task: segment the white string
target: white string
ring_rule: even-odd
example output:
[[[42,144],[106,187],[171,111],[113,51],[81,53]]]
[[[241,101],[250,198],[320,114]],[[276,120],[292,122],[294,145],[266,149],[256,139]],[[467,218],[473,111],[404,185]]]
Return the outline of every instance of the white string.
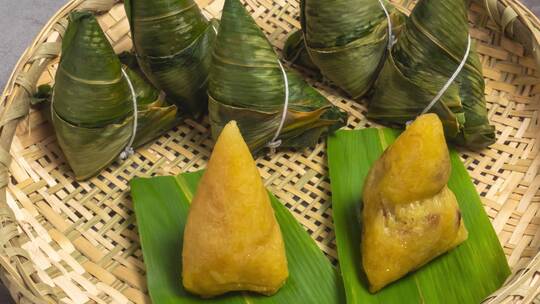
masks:
[[[129,142],[119,156],[120,159],[123,160],[127,159],[128,157],[134,154],[134,150],[132,146],[136,135],[137,129],[138,113],[136,97],[136,93],[132,83],[126,72],[122,68],[121,70],[123,75],[126,79],[131,92],[132,101],[133,105],[133,128],[131,136]]]
[[[267,145],[270,149],[270,154],[274,154],[277,148],[282,144],[282,140],[278,139],[284,125],[286,118],[288,108],[289,98],[289,91],[288,78],[285,70],[282,64],[278,58],[278,63],[281,69],[284,81],[285,91],[285,100],[281,119],[280,123],[273,138]]]
[[[54,104],[54,97],[55,95],[54,86],[51,93],[51,102],[50,107],[51,105],[51,118],[54,118],[55,113],[54,110],[53,106]]]
[[[387,9],[383,1],[385,0],[378,0],[386,16],[388,25],[388,42],[387,49],[390,51],[395,42],[394,40],[394,36],[392,30],[392,24],[390,14]]]
[[[458,67],[455,71],[453,75],[451,76],[447,82],[433,99],[424,109],[421,113],[420,115],[426,114],[436,103],[442,96],[447,90],[451,84],[452,84],[463,68],[468,59],[471,47],[471,37],[472,36],[468,35],[468,42],[467,46],[466,51],[462,60]]]

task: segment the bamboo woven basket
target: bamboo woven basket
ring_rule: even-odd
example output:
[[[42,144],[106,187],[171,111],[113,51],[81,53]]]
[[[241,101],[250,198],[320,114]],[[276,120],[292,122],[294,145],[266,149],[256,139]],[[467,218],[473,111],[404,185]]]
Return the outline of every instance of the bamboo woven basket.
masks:
[[[123,163],[116,163],[88,182],[76,182],[60,151],[51,127],[43,114],[29,106],[37,85],[53,82],[68,12],[78,9],[89,9],[100,13],[99,21],[117,53],[131,48],[128,23],[122,4],[111,0],[72,0],[50,20],[21,57],[0,99],[0,251],[1,279],[18,303],[148,303],[145,269],[127,182],[134,176],[167,175],[203,168],[211,151],[212,143],[208,123],[188,120],[152,143],[138,150],[136,154]],[[483,200],[487,212],[498,235],[514,274],[504,287],[487,300],[493,302],[540,303],[540,121],[540,21],[517,0],[479,0],[470,5],[471,36],[477,41],[477,49],[483,63],[490,120],[497,128],[498,140],[492,147],[479,153],[462,151],[461,155]],[[258,158],[258,165],[266,184],[291,211],[332,261],[336,262],[336,252],[324,140],[315,147],[297,153],[282,151],[273,156]],[[290,30],[298,27],[298,0],[244,0],[246,6],[274,45],[280,50]],[[330,88],[315,84],[333,103],[350,113],[348,128],[361,128],[373,125],[364,118],[364,105],[342,98]],[[197,0],[207,17],[219,17],[224,0]],[[395,1],[410,9],[414,5],[413,1]]]

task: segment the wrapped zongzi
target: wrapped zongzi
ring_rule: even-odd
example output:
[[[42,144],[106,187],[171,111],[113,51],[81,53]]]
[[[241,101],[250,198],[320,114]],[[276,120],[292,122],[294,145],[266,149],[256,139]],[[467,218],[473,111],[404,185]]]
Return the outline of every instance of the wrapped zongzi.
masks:
[[[73,12],[69,18],[69,24],[62,42],[62,54],[56,75],[52,101],[52,119],[59,144],[64,153],[69,164],[75,173],[77,179],[86,179],[96,174],[119,156],[122,150],[130,146],[136,146],[144,143],[173,126],[177,120],[177,109],[159,98],[158,91],[135,72],[127,68],[122,69],[122,65],[93,15],[89,12]],[[137,111],[137,129],[133,137],[134,119],[134,110]],[[133,102],[135,96],[137,103],[135,110]]]
[[[284,51],[285,59],[312,70],[317,68],[323,76],[337,85],[353,98],[359,98],[367,92],[375,80],[385,57],[389,39],[388,21],[382,6],[387,1],[383,0],[350,0],[329,1],[313,0],[301,0],[301,23],[302,29],[292,34],[287,41]],[[391,15],[393,26],[397,27],[402,23],[401,18],[404,16],[387,3],[385,6]]]
[[[483,148],[495,142],[494,127],[489,124],[487,114],[481,63],[475,50],[471,45],[468,28],[467,13],[464,0],[420,0],[403,28],[399,38],[386,62],[376,83],[374,94],[369,104],[368,117],[385,123],[404,124],[418,115],[433,101],[457,71],[457,77],[430,110],[438,114],[442,121],[447,139],[470,148]],[[460,72],[458,68],[463,60],[464,66]]]
[[[165,92],[168,99],[176,104],[184,111],[197,116],[207,111],[207,91],[208,71],[211,59],[211,47],[215,38],[217,25],[213,22],[207,21],[193,0],[125,0],[125,7],[131,29],[134,46],[141,69],[154,85]]]
[[[282,146],[293,147],[303,147],[315,144],[322,133],[335,130],[344,124],[346,116],[307,83],[296,73],[283,68],[268,40],[238,0],[225,0],[219,33],[213,51],[213,60],[210,72],[209,95],[209,112],[213,136],[217,137],[226,123],[232,120],[236,120],[251,150],[255,152],[271,142],[275,143],[278,135]]]
[[[184,233],[182,260],[182,274],[183,284],[187,290],[205,297],[211,297],[231,291],[252,291],[268,295],[274,294],[285,282],[288,276],[288,267],[283,238],[274,214],[268,194],[264,186],[256,165],[236,123],[232,121],[225,126],[217,141],[205,172],[199,184],[190,208]]]
[[[455,195],[447,186],[451,168],[450,159],[441,122],[436,114],[427,114],[419,117],[406,129],[375,163],[367,176],[363,194],[362,231],[362,240],[361,245],[363,266],[370,285],[370,291],[375,292],[390,283],[417,269],[440,255],[462,243],[468,236]]]

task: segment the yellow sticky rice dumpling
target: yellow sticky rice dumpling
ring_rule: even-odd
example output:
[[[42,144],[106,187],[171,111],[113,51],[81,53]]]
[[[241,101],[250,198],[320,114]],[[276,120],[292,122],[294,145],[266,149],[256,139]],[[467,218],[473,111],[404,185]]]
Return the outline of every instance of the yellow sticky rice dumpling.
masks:
[[[236,122],[232,121],[226,125],[218,138],[206,170],[199,184],[191,205],[184,233],[183,258],[183,269],[182,274],[184,287],[189,291],[204,297],[210,297],[233,291],[251,291],[267,295],[275,294],[288,278],[288,270],[284,244],[279,225],[276,220],[269,197],[251,154],[237,126]]]
[[[447,186],[450,174],[451,164],[441,122],[436,114],[427,114],[419,117],[406,129],[375,163],[368,175],[363,194],[364,205],[362,214],[363,226],[361,249],[363,266],[369,282],[370,292],[375,292],[463,242],[468,236],[455,195]]]

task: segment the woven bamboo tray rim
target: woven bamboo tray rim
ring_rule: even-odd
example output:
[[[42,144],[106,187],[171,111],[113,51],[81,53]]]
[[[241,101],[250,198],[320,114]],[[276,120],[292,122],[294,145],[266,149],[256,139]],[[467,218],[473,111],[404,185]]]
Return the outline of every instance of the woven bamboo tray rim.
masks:
[[[66,15],[77,8],[101,12],[98,20],[117,52],[131,48],[128,25],[122,5],[113,0],[72,0],[55,14],[20,58],[0,98],[0,188],[0,278],[18,303],[149,303],[144,268],[127,182],[133,176],[177,174],[183,171],[194,171],[204,167],[212,146],[208,123],[189,120],[144,148],[126,162],[114,164],[95,178],[83,183],[75,182],[56,143],[51,127],[39,111],[30,109],[31,98],[38,84],[53,82],[61,44],[61,36],[67,25]],[[497,126],[498,140],[490,149],[477,153],[462,151],[461,155],[472,177],[514,272],[514,278],[490,298],[490,302],[516,302],[527,303],[540,300],[540,155],[539,151],[540,129],[538,113],[540,109],[540,21],[520,1],[500,0],[478,0],[470,6],[471,35],[477,42],[477,48],[483,64],[490,119]],[[325,155],[325,142],[295,154],[283,150],[272,157],[259,158],[257,162],[266,184],[305,227],[330,259],[335,262],[336,255],[331,215],[330,194]],[[275,46],[281,49],[288,32],[300,26],[297,19],[299,4],[297,0],[243,0],[244,4]],[[330,88],[314,83],[328,99],[350,113],[348,129],[375,126],[364,118],[365,107],[344,98]],[[219,17],[224,0],[196,0],[207,17]],[[396,1],[405,8],[412,9],[414,1]]]

